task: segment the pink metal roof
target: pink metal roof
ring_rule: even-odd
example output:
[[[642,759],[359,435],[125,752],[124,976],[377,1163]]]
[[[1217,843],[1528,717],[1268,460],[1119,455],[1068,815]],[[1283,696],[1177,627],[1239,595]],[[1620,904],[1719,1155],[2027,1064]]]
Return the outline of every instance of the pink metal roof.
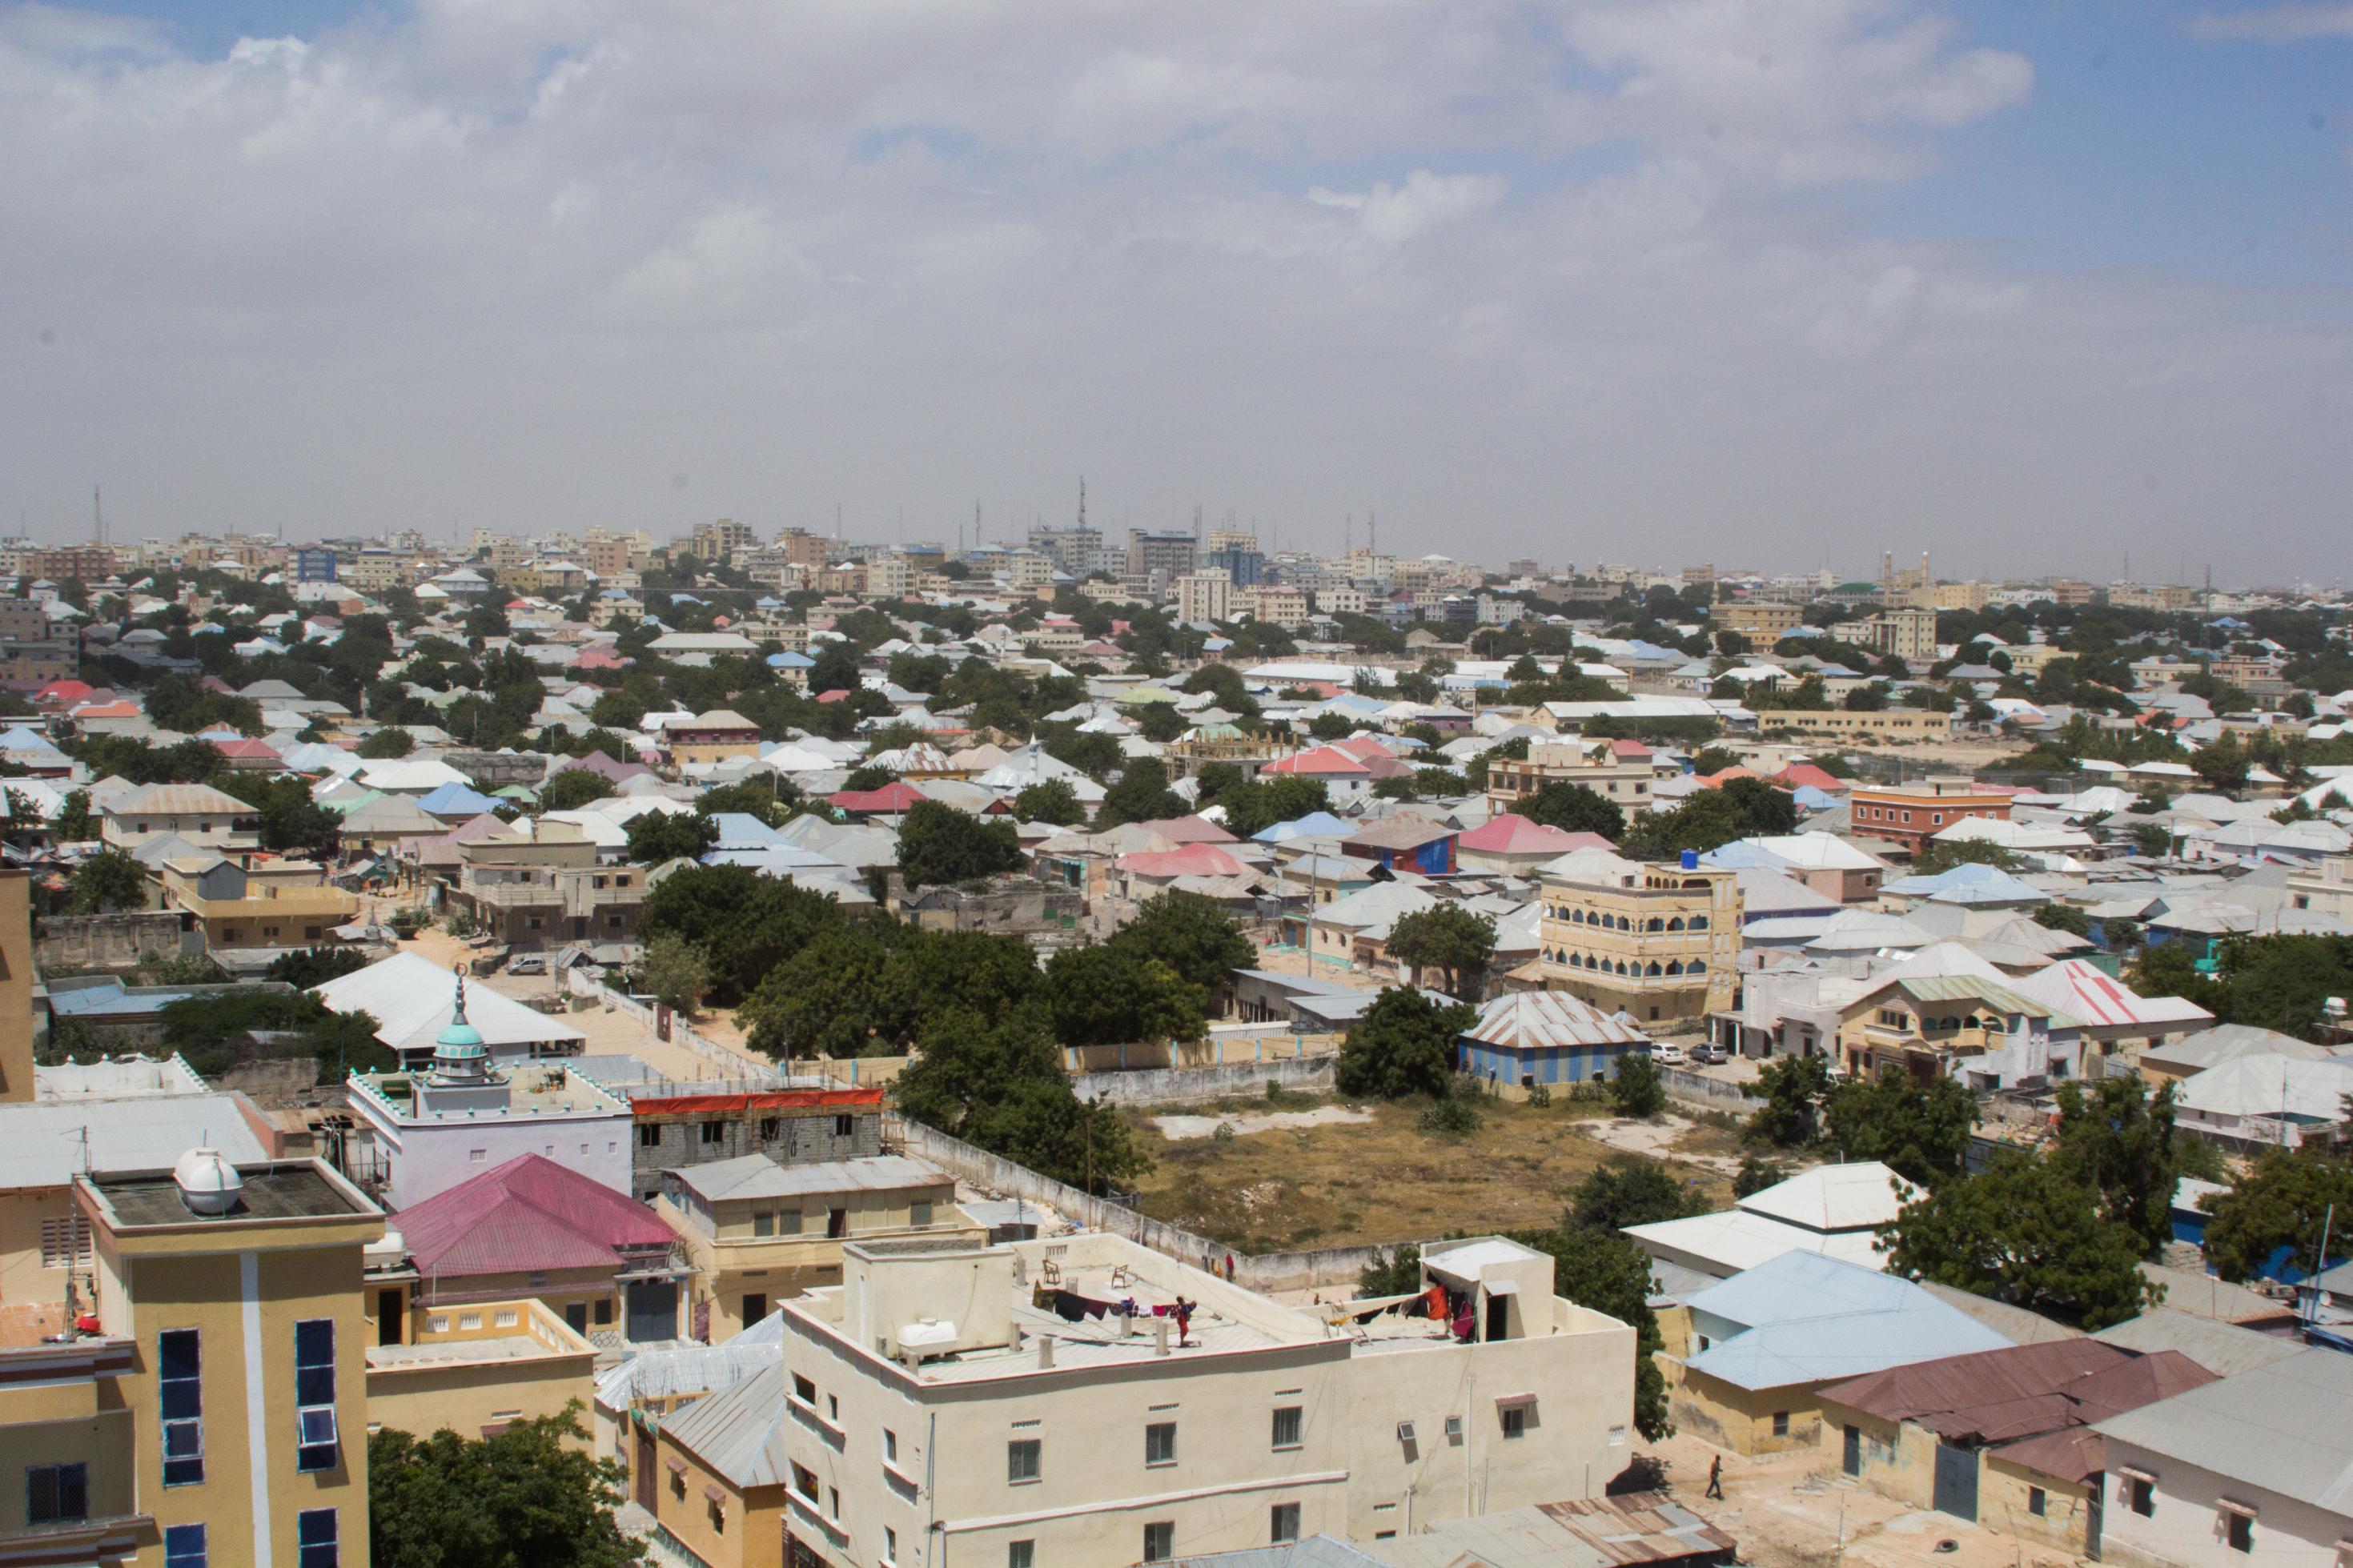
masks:
[[[1116,863],[1120,869],[1146,877],[1176,877],[1180,876],[1225,877],[1242,875],[1247,869],[1241,862],[1212,843],[1193,843],[1167,851],[1143,851],[1120,857]]]
[[[1502,814],[1461,837],[1458,844],[1464,850],[1517,854],[1545,853],[1557,856],[1586,846],[1586,839],[1607,847],[1609,841],[1593,834],[1574,834],[1546,825],[1537,824],[1518,814]]]
[[[669,1247],[674,1233],[648,1208],[619,1193],[538,1154],[525,1154],[399,1212],[395,1222],[417,1266],[427,1277],[546,1271],[617,1266],[623,1253]]]
[[[1174,844],[1203,843],[1218,844],[1237,842],[1236,837],[1219,826],[1198,816],[1186,816],[1177,817],[1144,822],[1137,825],[1155,833]]]
[[[1360,777],[1367,775],[1370,771],[1363,761],[1334,746],[1325,745],[1282,759],[1262,769],[1262,773],[1322,776]]]
[[[897,780],[878,789],[868,791],[840,791],[828,797],[828,804],[845,811],[858,813],[896,815],[904,813],[928,797],[902,780]]]

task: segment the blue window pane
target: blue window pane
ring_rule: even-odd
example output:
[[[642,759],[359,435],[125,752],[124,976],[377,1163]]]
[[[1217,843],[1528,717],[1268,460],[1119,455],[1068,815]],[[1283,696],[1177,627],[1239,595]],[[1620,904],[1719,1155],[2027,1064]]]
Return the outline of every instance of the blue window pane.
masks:
[[[159,1376],[164,1379],[193,1378],[198,1375],[200,1369],[200,1339],[197,1330],[170,1331],[159,1335]]]
[[[168,1526],[164,1531],[164,1568],[209,1568],[206,1525],[201,1524]]]

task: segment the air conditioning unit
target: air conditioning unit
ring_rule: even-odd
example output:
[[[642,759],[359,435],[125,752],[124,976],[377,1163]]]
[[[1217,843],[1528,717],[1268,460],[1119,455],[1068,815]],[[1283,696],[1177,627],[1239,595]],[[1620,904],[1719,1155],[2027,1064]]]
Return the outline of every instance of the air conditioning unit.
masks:
[[[1416,1426],[1411,1420],[1398,1422],[1397,1428],[1398,1440],[1402,1444],[1410,1444],[1416,1442]]]
[[[1445,1421],[1445,1435],[1449,1440],[1459,1440],[1462,1434],[1462,1418],[1459,1415],[1449,1415]]]

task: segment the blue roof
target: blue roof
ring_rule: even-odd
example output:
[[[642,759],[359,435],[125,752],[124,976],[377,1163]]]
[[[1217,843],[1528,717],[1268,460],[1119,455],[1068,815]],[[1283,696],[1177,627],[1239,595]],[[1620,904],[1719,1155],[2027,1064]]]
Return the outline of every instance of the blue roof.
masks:
[[[1320,811],[1290,822],[1275,824],[1252,836],[1253,841],[1266,843],[1281,843],[1301,837],[1345,837],[1354,831],[1350,825],[1330,813]]]
[[[1882,891],[1956,903],[1997,903],[2021,900],[2047,900],[2047,894],[1999,868],[1978,863],[1964,863],[1936,875],[1907,877],[1883,884]]]
[[[1841,804],[1839,797],[1816,786],[1809,784],[1800,786],[1793,792],[1793,801],[1801,810],[1813,811],[1831,809]]]
[[[2011,1341],[1918,1287],[1898,1277],[1803,1250],[1792,1250],[1685,1299],[1689,1310],[1744,1327],[1688,1361],[1688,1366],[1745,1389],[1767,1389],[1846,1378],[1915,1363],[2010,1346]]]
[[[49,1000],[52,1016],[68,1018],[92,1015],[116,1016],[159,1013],[165,1005],[186,998],[192,993],[174,991],[132,996],[118,981],[102,984],[50,993]]]
[[[784,834],[748,813],[717,813],[712,817],[718,829],[718,836],[712,847],[714,850],[770,847],[792,842]]]
[[[453,780],[441,784],[417,801],[418,808],[433,816],[478,815],[495,811],[499,806],[509,803],[486,795],[458,781]]]
[[[15,752],[37,751],[62,755],[61,752],[46,735],[26,726],[17,724],[0,733],[0,750]]]
[[[802,654],[786,650],[768,656],[765,662],[772,668],[812,668],[815,661]]]

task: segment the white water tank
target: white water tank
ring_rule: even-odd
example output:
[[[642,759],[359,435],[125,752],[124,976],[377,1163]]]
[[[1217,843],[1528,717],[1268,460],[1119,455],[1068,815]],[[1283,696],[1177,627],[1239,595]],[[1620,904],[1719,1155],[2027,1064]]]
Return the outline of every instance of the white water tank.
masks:
[[[241,1199],[242,1176],[216,1148],[196,1147],[183,1154],[174,1167],[173,1177],[189,1211],[202,1216],[216,1217],[232,1213]]]

